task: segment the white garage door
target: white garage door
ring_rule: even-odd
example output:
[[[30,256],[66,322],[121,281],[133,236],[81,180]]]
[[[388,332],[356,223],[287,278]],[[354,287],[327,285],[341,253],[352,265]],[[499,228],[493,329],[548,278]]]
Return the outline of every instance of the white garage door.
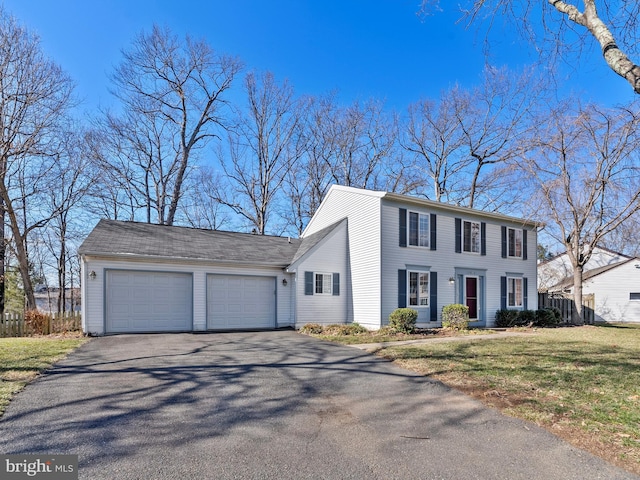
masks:
[[[192,331],[192,307],[193,303],[191,274],[124,270],[108,270],[106,274],[106,333],[142,332]]]
[[[247,329],[276,328],[276,277],[209,274],[207,278],[207,329]]]

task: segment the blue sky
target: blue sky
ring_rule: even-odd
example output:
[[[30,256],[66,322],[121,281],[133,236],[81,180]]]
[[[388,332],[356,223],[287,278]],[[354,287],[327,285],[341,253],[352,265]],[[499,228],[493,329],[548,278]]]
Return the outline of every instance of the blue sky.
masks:
[[[486,58],[483,52],[483,34],[455,23],[459,15],[455,7],[458,2],[443,2],[445,10],[425,18],[417,17],[419,0],[232,0],[197,1],[193,0],[4,0],[4,7],[29,28],[40,35],[45,52],[68,72],[77,84],[77,94],[84,99],[83,110],[92,111],[99,105],[108,106],[112,100],[108,90],[108,75],[136,34],[149,30],[154,23],[169,27],[176,33],[206,39],[217,51],[238,56],[248,69],[271,70],[279,80],[287,78],[299,94],[320,95],[336,89],[344,102],[373,97],[385,100],[389,108],[403,111],[408,104],[425,97],[436,98],[440,91],[457,82],[467,87],[477,83]],[[572,69],[560,95],[565,95],[570,89],[580,92],[582,97],[607,104],[624,103],[634,98],[631,88],[608,69],[597,53],[588,57],[578,68]],[[498,26],[498,40],[491,46],[492,64],[516,67],[533,61],[532,52],[503,26]]]

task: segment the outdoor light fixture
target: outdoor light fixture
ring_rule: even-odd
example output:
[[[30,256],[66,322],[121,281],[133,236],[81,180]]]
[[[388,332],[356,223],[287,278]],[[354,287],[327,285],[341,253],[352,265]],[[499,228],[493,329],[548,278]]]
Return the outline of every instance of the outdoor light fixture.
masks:
[[[282,285],[286,287],[288,283],[286,278],[285,277],[282,281]]]
[[[95,271],[93,270],[91,270],[89,274],[90,275],[88,275],[91,280],[95,280],[97,275]]]
[[[449,279],[449,283],[453,285],[455,283],[455,279],[454,277],[450,277]]]

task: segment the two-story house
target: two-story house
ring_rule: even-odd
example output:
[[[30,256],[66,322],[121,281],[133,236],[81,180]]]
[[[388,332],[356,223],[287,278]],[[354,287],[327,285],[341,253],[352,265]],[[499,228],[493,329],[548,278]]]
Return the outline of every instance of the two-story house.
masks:
[[[419,311],[418,326],[440,326],[442,307],[453,302],[468,305],[473,327],[492,327],[496,310],[503,308],[537,309],[536,264],[537,224],[529,221],[397,194],[334,185],[299,239],[102,220],[80,247],[83,274],[83,328],[91,334],[162,331],[187,331],[295,327],[310,323],[332,324],[356,322],[373,330],[386,324],[389,314],[398,307],[411,307]]]

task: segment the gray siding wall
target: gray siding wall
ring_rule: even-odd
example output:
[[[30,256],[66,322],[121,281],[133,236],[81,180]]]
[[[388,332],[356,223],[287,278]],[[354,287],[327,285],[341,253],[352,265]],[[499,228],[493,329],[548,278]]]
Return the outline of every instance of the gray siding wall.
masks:
[[[82,318],[84,332],[93,335],[104,335],[104,305],[103,301],[104,291],[105,269],[124,269],[148,271],[180,272],[193,274],[193,325],[194,331],[206,331],[206,276],[210,273],[277,276],[276,299],[276,319],[278,327],[294,325],[291,296],[294,291],[290,275],[286,274],[279,268],[246,268],[235,266],[207,265],[201,262],[191,263],[152,261],[121,260],[112,258],[85,257],[82,264],[83,286]],[[92,270],[96,272],[96,280],[92,280],[87,277]],[[286,287],[281,284],[285,277],[289,283]]]
[[[448,278],[457,278],[456,272],[464,272],[469,275],[485,276],[485,298],[479,307],[484,310],[487,328],[494,325],[495,313],[501,306],[501,292],[500,277],[510,274],[528,278],[528,309],[537,309],[536,270],[536,256],[537,234],[532,228],[527,231],[527,260],[512,258],[502,258],[502,247],[501,226],[523,229],[522,224],[503,222],[476,215],[471,211],[467,215],[436,208],[408,205],[384,199],[382,203],[382,306],[382,325],[387,324],[389,315],[398,305],[398,270],[404,269],[413,270],[423,267],[432,272],[437,272],[437,322],[429,322],[429,308],[419,307],[419,326],[440,326],[442,306],[457,302],[458,283],[451,285]],[[437,250],[433,251],[428,248],[411,246],[399,247],[399,208],[405,208],[409,210],[427,214],[435,213],[437,226]],[[486,222],[486,255],[455,252],[455,218],[482,222]]]
[[[346,187],[333,187],[330,191],[306,229],[304,235],[310,235],[344,218],[348,218],[347,232],[348,246],[347,253],[350,267],[353,304],[351,317],[343,320],[356,322],[368,328],[376,328],[380,327],[381,301],[381,283],[380,279],[381,263],[380,193],[367,191]],[[329,257],[336,252],[326,252]]]
[[[296,328],[299,328],[308,323],[318,323],[323,325],[347,323],[352,321],[351,311],[352,309],[348,262],[347,241],[347,226],[345,222],[341,225],[304,257],[296,269]],[[339,274],[340,282],[340,295],[305,294],[305,272]]]

